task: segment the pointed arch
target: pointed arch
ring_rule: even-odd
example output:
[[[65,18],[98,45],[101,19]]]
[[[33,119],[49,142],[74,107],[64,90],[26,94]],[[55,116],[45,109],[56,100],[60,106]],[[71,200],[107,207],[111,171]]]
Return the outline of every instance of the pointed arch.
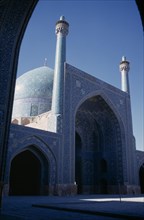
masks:
[[[45,179],[46,185],[48,181],[50,185],[55,185],[56,183],[57,172],[57,168],[56,159],[53,153],[47,143],[46,143],[42,140],[36,136],[29,136],[26,138],[18,141],[17,145],[21,146],[20,147],[12,153],[11,159],[10,159],[8,167],[9,167],[9,177],[10,175],[10,164],[11,164],[13,159],[19,154],[27,150],[33,154],[40,162],[42,166],[44,175],[43,178]]]
[[[76,116],[77,111],[82,104],[83,103],[87,100],[94,97],[98,96],[102,97],[104,101],[108,104],[108,107],[109,105],[112,111],[113,111],[117,118],[119,122],[121,127],[124,128],[124,125],[122,121],[121,117],[114,104],[105,93],[101,90],[99,90],[89,93],[80,100],[76,107],[74,112],[74,116]]]
[[[84,98],[83,98],[77,106],[75,114],[75,131],[79,131],[82,135],[81,136],[81,141],[83,144],[82,150],[83,149],[81,161],[83,161],[82,166],[85,164],[91,164],[89,171],[89,173],[87,169],[87,174],[83,167],[80,169],[84,171],[81,173],[82,177],[82,186],[83,192],[96,193],[96,192],[100,193],[101,189],[99,186],[100,183],[105,192],[107,191],[105,186],[108,181],[110,185],[117,184],[117,176],[115,173],[119,174],[119,178],[123,181],[124,176],[123,172],[120,171],[122,166],[123,156],[125,151],[123,142],[125,141],[124,134],[124,127],[121,118],[114,105],[108,97],[102,92],[96,92],[89,94]],[[106,180],[101,182],[100,178],[104,178]],[[115,166],[111,165],[115,163]],[[109,164],[109,170],[107,168]]]
[[[26,150],[16,155],[13,159],[11,163],[10,178],[9,191],[9,195],[40,195],[41,187],[42,183],[41,179],[42,180],[41,176],[42,174],[41,169],[42,171],[42,165],[40,161],[35,154],[28,149],[26,149]]]

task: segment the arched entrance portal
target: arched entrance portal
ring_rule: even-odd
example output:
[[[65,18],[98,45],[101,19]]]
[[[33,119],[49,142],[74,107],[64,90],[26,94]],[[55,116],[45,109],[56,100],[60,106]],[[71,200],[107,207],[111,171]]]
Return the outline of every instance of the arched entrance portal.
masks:
[[[121,130],[119,122],[114,112],[108,103],[104,99],[102,96],[99,95],[89,98],[81,104],[76,113],[75,126],[76,133],[75,138],[75,177],[78,188],[78,193],[90,194],[97,193],[109,193],[108,188],[115,189],[117,185],[117,172],[122,183],[123,179],[123,174],[119,172],[122,166],[122,147]],[[77,134],[79,132],[80,136]]]
[[[40,193],[40,182],[41,176],[40,178],[41,172],[41,166],[40,162],[37,158],[31,151],[27,150],[19,154],[13,159],[11,164],[10,179],[10,189],[9,194],[12,195],[39,195]]]
[[[143,164],[140,168],[139,175],[140,183],[141,193],[144,193],[144,162]]]

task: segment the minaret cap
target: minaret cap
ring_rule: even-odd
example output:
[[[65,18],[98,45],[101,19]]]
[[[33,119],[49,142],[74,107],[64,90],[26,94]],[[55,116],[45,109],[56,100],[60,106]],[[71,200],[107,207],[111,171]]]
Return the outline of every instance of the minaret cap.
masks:
[[[124,56],[122,56],[122,61],[126,61],[126,57]]]
[[[59,19],[56,23],[56,29],[55,33],[58,34],[63,34],[61,35],[66,36],[68,34],[69,28],[69,24],[66,20],[65,22],[65,18],[66,17],[62,16],[61,15],[60,20]]]
[[[63,15],[60,17],[60,20],[63,20],[64,22],[65,18]]]
[[[127,61],[125,56],[122,56],[122,62],[121,60],[120,64],[125,63],[129,64],[129,62]]]
[[[68,27],[69,25],[69,23],[65,20],[65,16],[61,15],[63,16],[60,16],[60,18],[56,23],[56,25],[61,23],[62,25],[62,23],[67,25]]]

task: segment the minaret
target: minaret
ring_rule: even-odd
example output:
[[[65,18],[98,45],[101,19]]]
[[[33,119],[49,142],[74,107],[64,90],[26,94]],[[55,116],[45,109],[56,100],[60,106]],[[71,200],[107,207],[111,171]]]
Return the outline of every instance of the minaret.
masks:
[[[66,37],[68,33],[69,24],[65,21],[65,17],[63,16],[61,16],[59,21],[56,24],[56,30],[55,32],[57,37],[56,48],[55,64],[54,75],[53,91],[52,102],[52,112],[57,115],[61,115],[63,110],[63,97],[64,79],[64,64],[66,60]]]
[[[129,86],[129,81],[128,74],[130,67],[129,68],[129,63],[130,62],[126,61],[126,57],[124,55],[122,58],[122,61],[121,61],[119,66],[121,74],[121,87],[122,91],[127,92],[129,95],[130,91]]]

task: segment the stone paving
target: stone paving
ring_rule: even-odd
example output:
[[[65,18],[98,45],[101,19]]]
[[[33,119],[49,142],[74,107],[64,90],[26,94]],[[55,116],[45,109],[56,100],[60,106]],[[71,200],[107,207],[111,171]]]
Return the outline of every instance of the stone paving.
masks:
[[[60,220],[60,219],[64,220],[68,219],[69,220],[82,220],[105,219],[144,219],[144,195],[123,196],[117,195],[78,195],[76,196],[59,197],[55,196],[37,196],[33,197],[29,196],[5,197],[3,199],[3,205],[0,216],[0,220],[21,220],[23,219],[28,220],[32,219],[39,220]]]

